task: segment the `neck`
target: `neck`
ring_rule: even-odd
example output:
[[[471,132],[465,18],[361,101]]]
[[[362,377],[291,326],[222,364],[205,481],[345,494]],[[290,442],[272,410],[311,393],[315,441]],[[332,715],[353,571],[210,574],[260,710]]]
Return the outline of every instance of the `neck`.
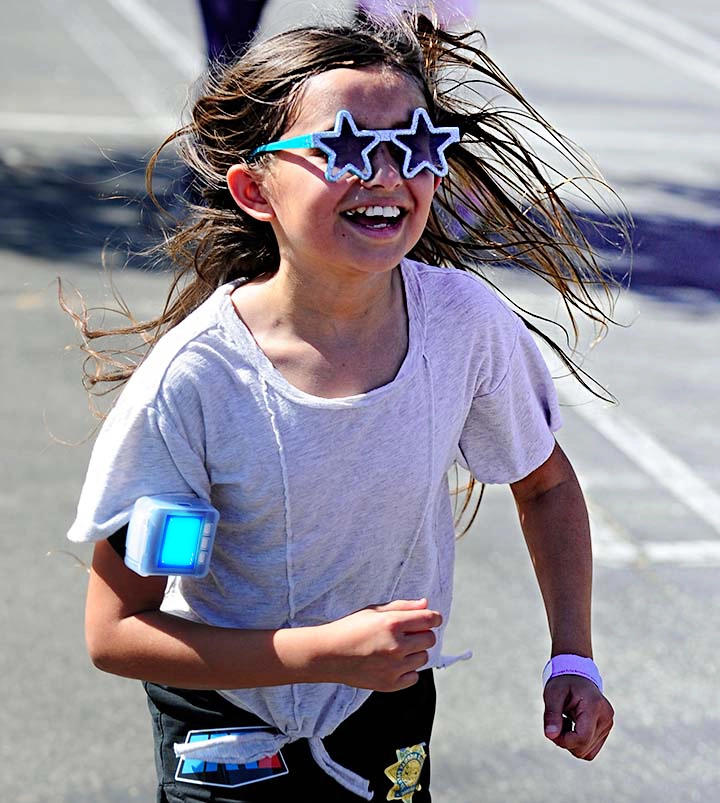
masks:
[[[330,336],[336,338],[344,334],[355,338],[365,332],[371,333],[380,325],[386,322],[391,313],[402,300],[402,284],[399,269],[373,274],[362,274],[356,277],[337,279],[331,275],[304,275],[283,271],[282,267],[275,275],[265,283],[263,295],[267,304],[266,309],[271,310],[275,326],[287,327],[299,335]]]
[[[408,324],[402,280],[399,268],[374,274],[366,274],[335,284],[331,276],[323,275],[320,281],[280,270],[270,278],[241,285],[233,293],[234,306],[260,348],[275,367],[292,384],[308,393],[329,398],[355,395],[389,383],[396,375],[408,350]]]

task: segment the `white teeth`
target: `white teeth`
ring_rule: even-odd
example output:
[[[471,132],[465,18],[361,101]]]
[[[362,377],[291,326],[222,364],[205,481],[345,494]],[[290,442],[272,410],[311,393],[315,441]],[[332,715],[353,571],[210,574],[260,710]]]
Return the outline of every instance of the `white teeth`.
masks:
[[[396,206],[378,206],[366,207],[358,207],[352,210],[349,210],[347,214],[352,215],[358,214],[370,217],[376,217],[395,218],[401,215],[401,210]]]
[[[400,213],[399,207],[389,206],[384,207],[380,206],[368,207],[365,214],[368,216],[380,216],[388,218],[392,218],[397,217]]]

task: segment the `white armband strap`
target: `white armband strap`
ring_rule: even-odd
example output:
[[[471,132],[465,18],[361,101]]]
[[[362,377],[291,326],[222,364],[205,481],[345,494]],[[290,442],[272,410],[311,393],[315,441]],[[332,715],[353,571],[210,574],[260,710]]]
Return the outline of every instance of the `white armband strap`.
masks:
[[[603,683],[598,668],[592,659],[572,654],[560,654],[550,659],[543,670],[543,688],[551,678],[562,675],[572,674],[581,676],[590,680],[603,692]]]

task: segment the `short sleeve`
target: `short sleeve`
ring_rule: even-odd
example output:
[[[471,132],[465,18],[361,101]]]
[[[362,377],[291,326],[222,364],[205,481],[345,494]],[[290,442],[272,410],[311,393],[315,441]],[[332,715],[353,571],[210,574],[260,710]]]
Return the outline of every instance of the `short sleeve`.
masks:
[[[555,388],[547,367],[530,333],[518,318],[514,336],[503,375],[494,387],[477,393],[473,399],[459,442],[460,460],[480,483],[511,483],[524,478],[543,463],[550,456],[555,444],[553,432],[561,427],[561,420]]]
[[[201,450],[193,448],[191,434],[153,406],[145,406],[124,408],[120,402],[101,430],[93,450],[78,506],[76,519],[68,533],[69,540],[78,542],[97,541],[107,537],[128,522],[134,502],[141,496],[171,493],[186,493],[209,499],[210,485]]]

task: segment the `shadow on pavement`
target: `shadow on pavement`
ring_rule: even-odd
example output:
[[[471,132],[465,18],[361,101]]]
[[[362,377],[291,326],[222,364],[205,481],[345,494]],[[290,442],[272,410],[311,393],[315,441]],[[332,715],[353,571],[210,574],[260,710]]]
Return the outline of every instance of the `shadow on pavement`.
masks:
[[[161,218],[145,195],[144,176],[145,151],[113,151],[110,158],[99,151],[58,161],[28,156],[14,164],[0,161],[0,247],[37,258],[70,260],[93,267],[100,267],[99,251],[106,245],[122,263],[130,254],[127,265],[144,269],[158,267],[136,253],[158,241]],[[680,217],[636,215],[633,236],[632,290],[670,301],[694,305],[720,302],[720,225]],[[160,201],[169,209],[179,210],[176,196],[184,190],[182,169],[168,159],[158,166],[156,187]],[[650,189],[701,205],[720,220],[720,189],[659,185]],[[630,261],[608,255],[608,271],[624,284]]]
[[[104,247],[113,255],[113,265],[128,258],[128,266],[146,269],[157,266],[136,254],[159,241],[162,217],[145,193],[144,174],[147,151],[121,152],[84,154],[60,161],[18,151],[13,164],[0,160],[0,248],[46,260],[59,259],[93,267],[100,267],[100,253]],[[159,201],[167,208],[178,211],[175,195],[182,189],[182,170],[166,159],[156,170],[155,188]]]
[[[644,185],[645,189],[664,196],[672,206],[673,199],[692,203],[703,208],[705,220],[694,220],[686,216],[634,214],[634,226],[632,232],[632,262],[627,254],[621,259],[608,255],[608,272],[624,285],[627,285],[627,273],[631,266],[630,289],[668,301],[693,305],[703,305],[720,302],[720,189],[683,186],[677,184],[658,183]],[[589,231],[588,238],[603,252],[597,236]],[[597,220],[592,223],[603,223]]]

